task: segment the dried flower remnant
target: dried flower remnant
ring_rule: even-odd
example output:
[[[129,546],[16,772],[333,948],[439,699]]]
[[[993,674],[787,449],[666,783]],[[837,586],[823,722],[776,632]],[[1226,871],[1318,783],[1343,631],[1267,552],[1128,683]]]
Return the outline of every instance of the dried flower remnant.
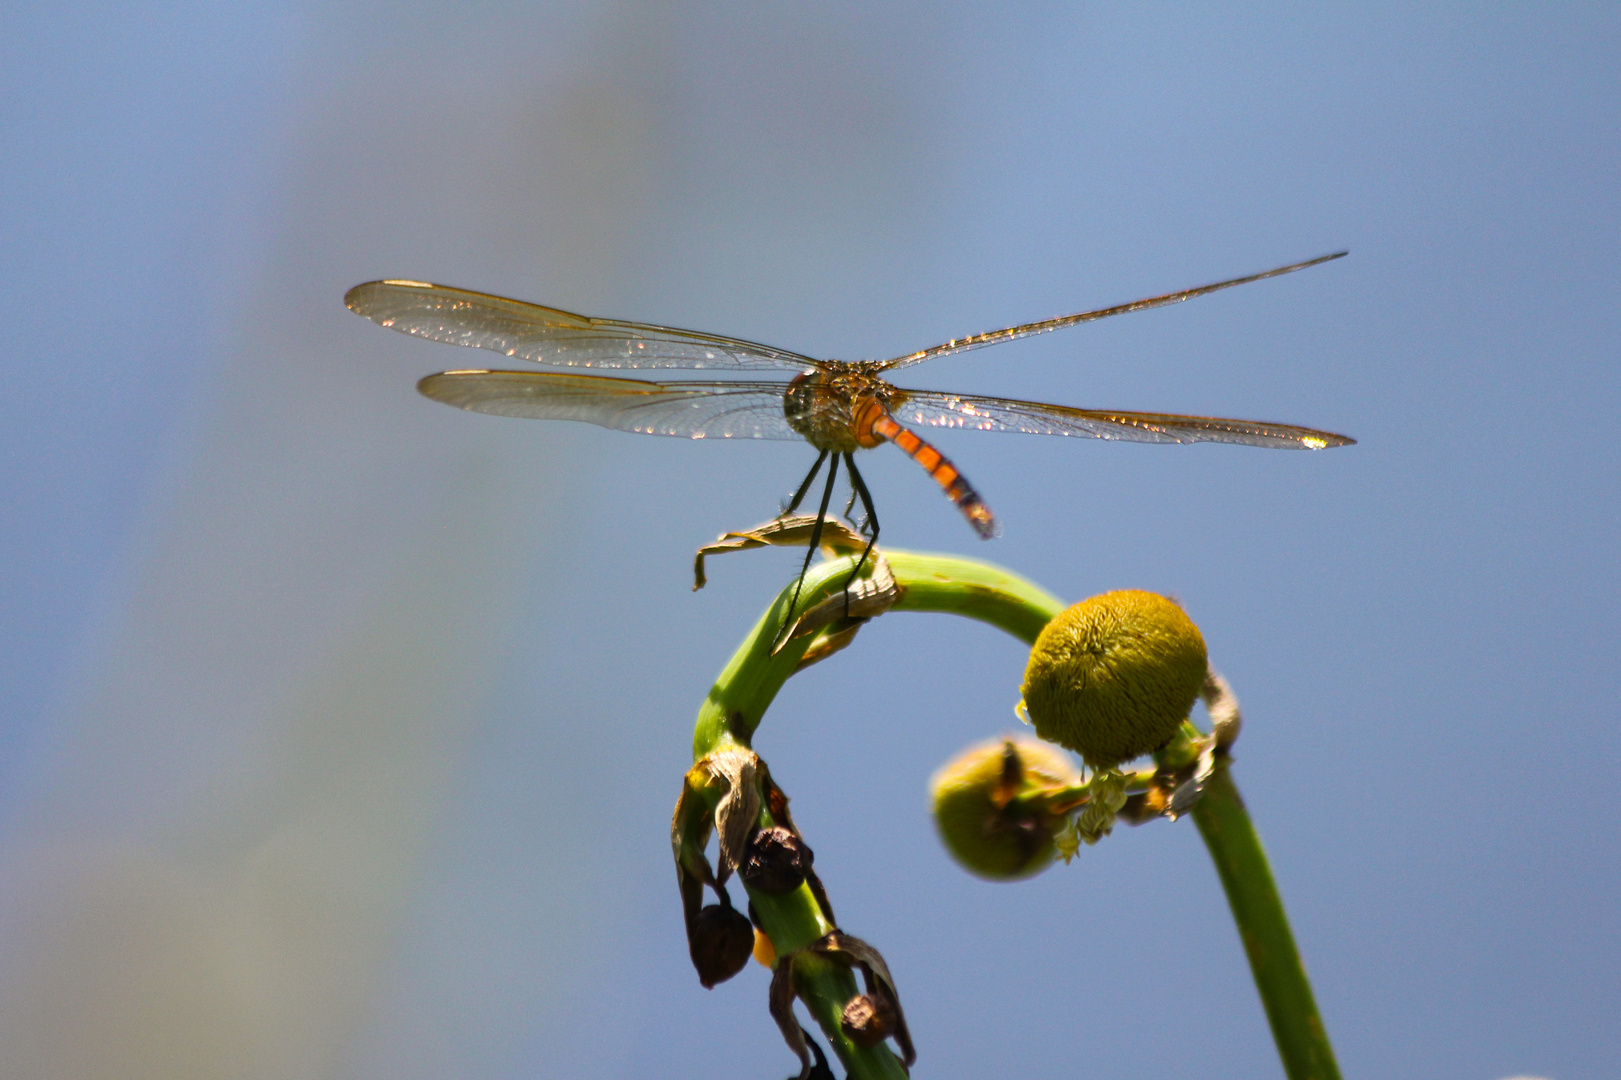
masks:
[[[800,1058],[802,1065],[801,1080],[814,1076],[805,1034],[793,1012],[793,1001],[801,993],[797,972],[800,959],[829,960],[862,973],[866,991],[844,1003],[840,1020],[840,1031],[861,1049],[869,1049],[892,1037],[901,1050],[901,1064],[908,1069],[917,1060],[890,971],[880,953],[868,943],[836,929],[815,942],[778,959],[769,993],[770,1011],[790,1049]]]
[[[876,997],[863,994],[853,999],[846,1005],[841,1018],[841,1030],[858,1046],[868,1048],[876,1045],[893,1034],[896,1024],[896,1014],[894,1008],[880,995]]]
[[[796,889],[804,882],[813,862],[814,854],[802,838],[788,828],[778,827],[756,829],[750,840],[739,873],[747,886],[769,894],[784,894]]]
[[[758,815],[761,801],[757,772],[764,769],[753,752],[733,747],[707,756],[688,772],[672,818],[671,839],[691,959],[702,985],[709,988],[735,975],[746,963],[755,945],[751,920],[733,908],[723,883],[743,857],[752,817]],[[720,835],[721,872],[717,878],[703,850],[717,827]],[[720,903],[701,906],[704,886],[713,889]]]

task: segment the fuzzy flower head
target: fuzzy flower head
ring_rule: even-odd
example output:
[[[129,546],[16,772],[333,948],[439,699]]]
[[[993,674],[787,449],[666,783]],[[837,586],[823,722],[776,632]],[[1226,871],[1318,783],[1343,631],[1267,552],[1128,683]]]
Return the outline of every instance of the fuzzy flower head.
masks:
[[[1093,769],[1110,769],[1162,746],[1173,736],[1190,711],[1204,683],[1209,665],[1201,632],[1177,603],[1155,593],[1124,589],[1094,597],[1068,608],[1044,628],[1031,652],[1023,687],[1023,705],[1039,736],[1079,753]]]

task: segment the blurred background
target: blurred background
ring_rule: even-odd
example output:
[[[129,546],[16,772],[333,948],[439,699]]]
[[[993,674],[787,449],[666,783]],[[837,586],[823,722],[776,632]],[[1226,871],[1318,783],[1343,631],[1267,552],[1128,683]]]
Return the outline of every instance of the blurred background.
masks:
[[[1352,257],[1288,277],[912,369],[900,383],[1075,404],[1275,419],[1350,433],[1361,445],[1315,455],[943,432],[938,439],[1001,516],[1005,537],[982,545],[917,467],[893,450],[863,457],[889,545],[990,557],[1070,600],[1126,586],[1179,596],[1246,707],[1236,775],[1262,833],[1346,1076],[1610,1077],[1620,1054],[1617,475],[1621,14],[1613,5],[1124,5],[174,2],[10,8],[0,86],[0,506],[0,1075],[23,1078],[777,1077],[794,1066],[767,1014],[762,968],[704,992],[687,959],[666,832],[699,705],[716,673],[799,559],[781,550],[715,560],[708,590],[690,592],[691,552],[720,532],[768,519],[814,456],[794,443],[698,443],[464,414],[416,396],[418,376],[493,359],[387,333],[343,309],[346,288],[382,276],[440,281],[585,312],[726,333],[835,359],[882,358],[976,331],[1153,295],[1347,248]],[[789,794],[845,928],[882,948],[897,977],[926,1076],[1276,1077],[1280,1070],[1219,885],[1190,821],[1125,831],[1024,884],[985,884],[948,861],[925,810],[928,775],[961,746],[1012,728],[1024,651],[996,630],[943,616],[892,615],[785,688],[756,742]]]

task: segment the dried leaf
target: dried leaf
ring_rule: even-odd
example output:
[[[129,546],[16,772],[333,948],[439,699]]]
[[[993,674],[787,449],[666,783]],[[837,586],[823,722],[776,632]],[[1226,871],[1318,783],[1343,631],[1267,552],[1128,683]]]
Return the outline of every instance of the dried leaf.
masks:
[[[756,781],[757,755],[746,749],[734,747],[717,751],[704,758],[700,765],[711,779],[725,784],[727,789],[716,805],[714,817],[719,836],[721,869],[717,878],[722,883],[740,866],[745,854],[749,837],[759,817],[761,803],[759,787]]]
[[[1208,672],[1200,694],[1211,717],[1215,746],[1218,751],[1224,751],[1235,743],[1241,729],[1242,719],[1238,702],[1230,686],[1222,676],[1212,668]]]
[[[1163,815],[1173,820],[1189,812],[1202,796],[1207,782],[1214,771],[1218,737],[1213,735],[1203,741],[1197,762],[1190,776],[1174,787]]]
[[[701,860],[703,850],[707,845],[712,823],[707,803],[696,788],[707,781],[708,773],[696,766],[686,777],[672,815],[671,832],[672,851],[678,866],[690,863],[694,854]],[[704,880],[708,880],[707,874],[699,874]]]
[[[849,626],[824,634],[813,642],[801,656],[794,670],[796,674],[846,648],[853,640],[864,621],[853,622]]]
[[[807,1080],[838,1080],[827,1062],[827,1058],[817,1042],[807,1036],[807,1042],[810,1049],[815,1058],[815,1064],[812,1069]]]
[[[712,871],[704,852],[712,827],[708,806],[694,785],[695,778],[701,783],[704,775],[697,769],[687,775],[672,816],[671,842],[678,878],[678,886],[682,899],[684,920],[690,943],[694,922],[702,906],[702,890],[704,885],[713,881]]]
[[[817,516],[801,514],[778,518],[742,532],[727,532],[715,542],[701,547],[696,553],[694,567],[695,580],[694,591],[703,588],[707,582],[704,566],[705,556],[768,546],[808,546]],[[831,555],[847,554],[862,551],[867,545],[866,539],[842,520],[828,516],[823,521],[819,547]]]
[[[875,548],[871,556],[873,567],[872,576],[856,580],[845,590],[826,598],[804,611],[773,650],[778,652],[790,640],[805,636],[843,619],[869,619],[887,612],[900,597],[901,591],[885,558]]]
[[[780,957],[773,975],[768,997],[770,1012],[788,1046],[800,1059],[803,1067],[797,1080],[810,1080],[812,1068],[811,1059],[806,1046],[806,1037],[793,1011],[793,1004],[796,992],[792,970],[792,960],[788,957]]]
[[[911,1041],[897,990],[886,963],[877,949],[861,939],[835,929],[807,948],[824,955],[835,956],[862,970],[869,995],[882,995],[894,1012],[895,1022],[893,1036],[903,1053],[903,1064],[909,1068],[916,1060],[915,1050]]]

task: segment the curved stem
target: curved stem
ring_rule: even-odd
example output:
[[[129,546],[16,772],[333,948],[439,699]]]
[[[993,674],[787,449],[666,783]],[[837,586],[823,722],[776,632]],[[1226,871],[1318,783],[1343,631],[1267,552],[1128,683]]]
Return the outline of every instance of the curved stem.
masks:
[[[1339,1074],[1260,841],[1224,762],[1192,813],[1222,881],[1289,1080],[1339,1080]],[[1062,602],[1021,577],[989,563],[951,556],[887,550],[883,553],[902,593],[891,610],[949,613],[984,621],[1031,645],[1045,625],[1064,608]],[[695,761],[731,742],[747,746],[765,712],[815,637],[792,639],[773,655],[771,647],[793,591],[792,585],[780,594],[736,651],[700,708],[694,734]],[[837,1019],[854,985],[845,972],[829,971],[807,981],[801,994],[853,1080],[904,1075],[898,1059],[882,1046],[864,1050],[854,1047],[838,1028]],[[749,893],[766,927],[816,925],[822,916],[807,888],[782,896]],[[804,610],[837,591],[854,566],[853,556],[815,564],[804,578],[799,609]],[[776,941],[782,955],[804,942]]]
[[[1067,606],[1062,601],[1023,578],[991,563],[959,557],[884,549],[884,553],[903,594],[892,610],[951,613],[986,622],[1003,630],[1027,644],[1033,644],[1042,629]]]
[[[1262,845],[1225,762],[1220,764],[1191,813],[1218,872],[1242,940],[1288,1080],[1339,1080],[1340,1074]]]

